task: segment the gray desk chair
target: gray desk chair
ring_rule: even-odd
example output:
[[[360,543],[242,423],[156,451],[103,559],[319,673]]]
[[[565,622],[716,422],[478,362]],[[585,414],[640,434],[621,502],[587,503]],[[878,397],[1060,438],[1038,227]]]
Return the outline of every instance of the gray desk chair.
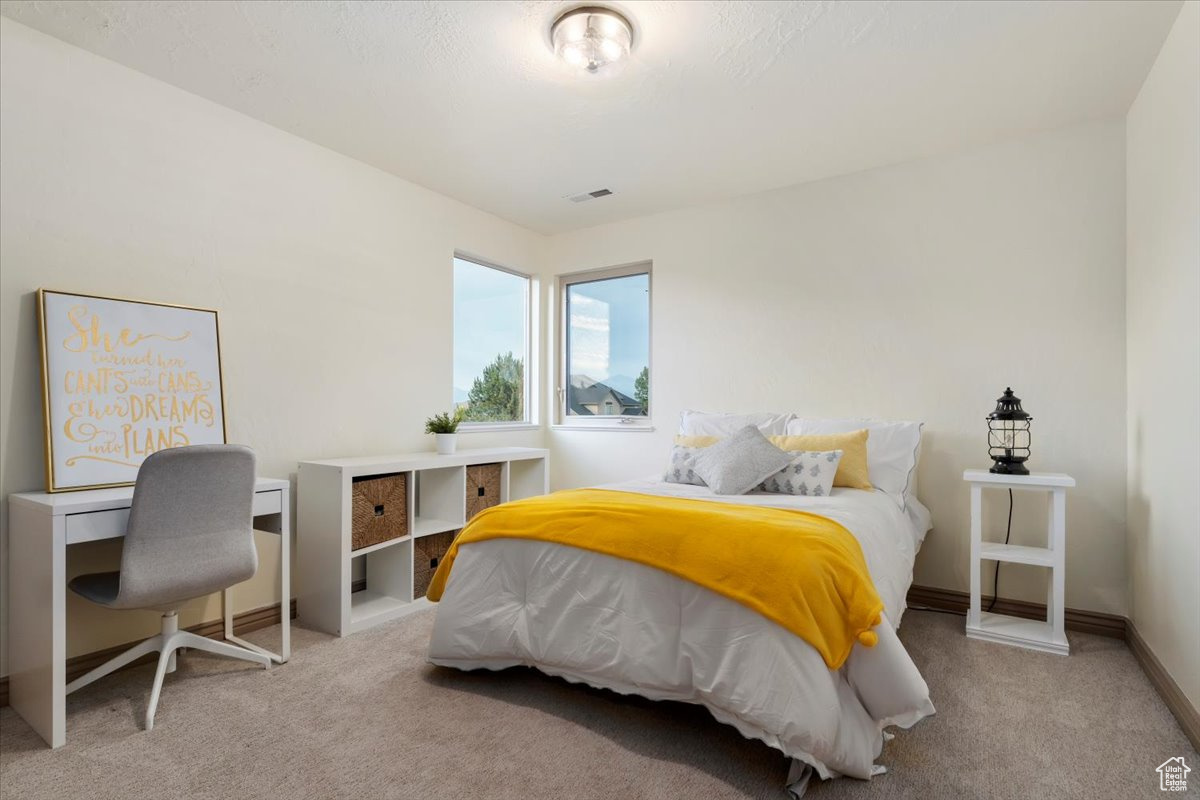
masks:
[[[90,601],[111,609],[154,609],[163,613],[161,632],[66,685],[68,694],[152,652],[160,652],[154,684],[146,712],[145,729],[151,730],[165,674],[175,670],[175,651],[183,646],[270,666],[270,658],[253,651],[179,630],[177,611],[185,601],[216,592],[253,577],[257,567],[257,555],[252,536],[252,506],[255,482],[255,456],[249,448],[235,445],[199,445],[158,451],[146,458],[138,471],[119,571],[81,575],[69,582],[69,588]]]

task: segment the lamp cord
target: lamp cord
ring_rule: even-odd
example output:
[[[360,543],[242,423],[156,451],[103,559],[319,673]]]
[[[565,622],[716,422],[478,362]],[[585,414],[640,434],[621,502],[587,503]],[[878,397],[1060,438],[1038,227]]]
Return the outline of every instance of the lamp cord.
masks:
[[[993,596],[986,610],[990,613],[993,609],[998,599],[998,578],[1000,565],[1000,561],[995,562],[993,589]],[[1009,506],[1005,540],[1003,544],[1008,545],[1010,540],[1011,532],[1013,509],[1013,490],[1008,488],[1009,502]]]

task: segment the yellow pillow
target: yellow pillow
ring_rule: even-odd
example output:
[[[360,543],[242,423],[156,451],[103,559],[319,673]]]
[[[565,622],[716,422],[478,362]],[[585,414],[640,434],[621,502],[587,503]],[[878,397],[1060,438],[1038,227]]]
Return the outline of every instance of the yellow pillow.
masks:
[[[767,437],[772,444],[785,451],[819,451],[842,450],[843,454],[832,486],[874,491],[869,476],[867,453],[868,428],[852,432],[835,434],[775,436]],[[674,443],[687,447],[707,447],[720,441],[720,436],[691,436],[677,435]]]

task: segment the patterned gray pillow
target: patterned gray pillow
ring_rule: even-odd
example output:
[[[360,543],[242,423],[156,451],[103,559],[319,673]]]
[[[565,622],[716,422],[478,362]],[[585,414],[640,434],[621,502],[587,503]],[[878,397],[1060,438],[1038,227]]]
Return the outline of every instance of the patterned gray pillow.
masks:
[[[773,445],[754,425],[748,425],[729,437],[697,453],[694,459],[694,471],[716,494],[737,495],[743,494],[788,465],[792,460],[790,454]]]
[[[680,445],[674,445],[671,454],[669,463],[663,477],[663,481],[672,483],[705,486],[705,482],[695,473],[695,457],[704,448],[687,447]]]
[[[793,451],[788,454],[792,457],[791,463],[779,472],[772,475],[756,487],[761,492],[811,496],[828,496],[831,491],[834,477],[843,454],[842,449],[831,451]]]

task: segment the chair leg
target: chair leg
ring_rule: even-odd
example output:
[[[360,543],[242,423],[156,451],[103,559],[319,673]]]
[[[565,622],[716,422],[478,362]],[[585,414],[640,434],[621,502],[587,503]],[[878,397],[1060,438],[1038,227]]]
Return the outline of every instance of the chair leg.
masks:
[[[210,639],[187,632],[180,632],[175,635],[179,642],[173,646],[178,647],[183,646],[223,656],[249,661],[262,665],[269,670],[272,662],[268,656],[225,642]]]
[[[159,635],[155,635],[90,671],[82,676],[67,684],[65,692],[69,694],[100,679],[148,654],[161,649],[163,637]]]
[[[164,679],[175,650],[178,645],[176,638],[178,634],[166,638],[163,644],[158,661],[153,687],[147,707],[145,719],[145,730],[150,731],[153,727],[154,718]]]

